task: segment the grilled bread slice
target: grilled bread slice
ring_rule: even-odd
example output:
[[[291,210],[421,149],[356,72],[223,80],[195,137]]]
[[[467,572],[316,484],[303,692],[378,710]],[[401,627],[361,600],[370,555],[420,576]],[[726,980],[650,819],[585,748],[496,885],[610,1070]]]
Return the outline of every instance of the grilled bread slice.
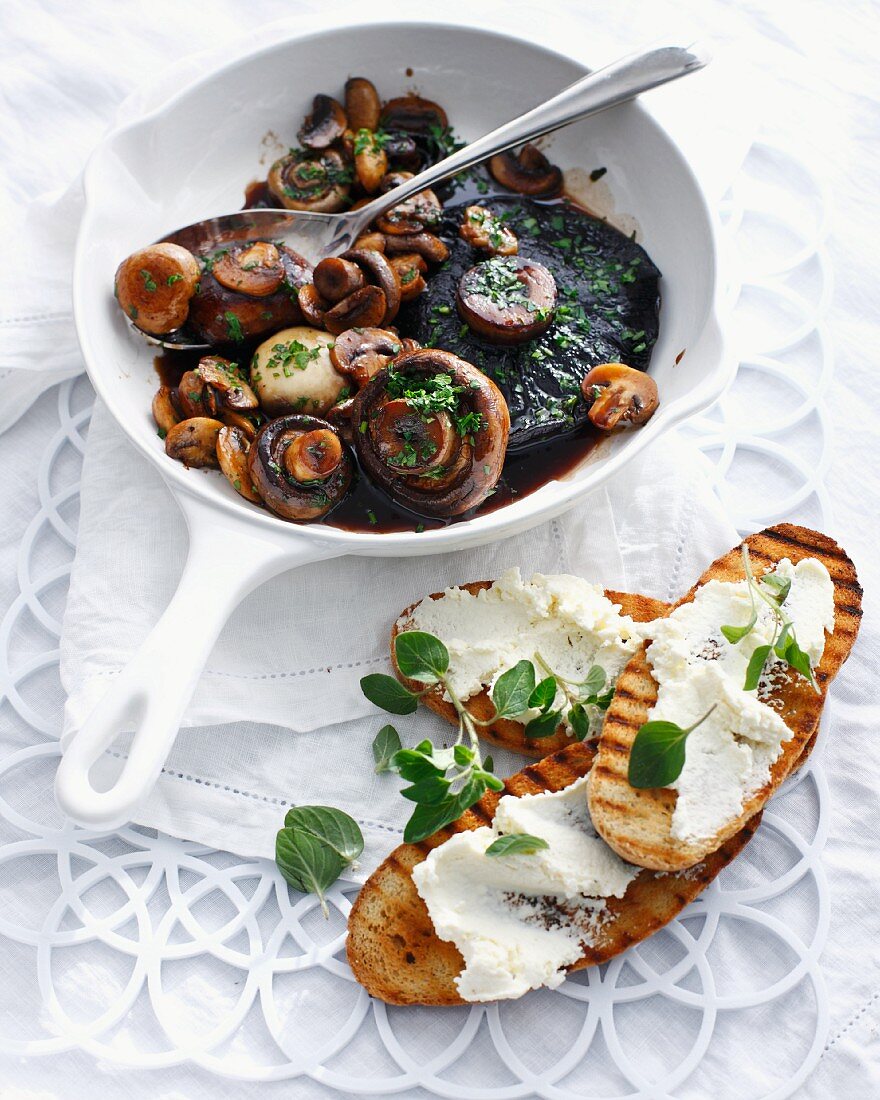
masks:
[[[492,744],[530,757],[541,758],[577,741],[562,723],[551,737],[535,740],[526,737],[522,723],[509,719],[500,719],[487,726],[479,727],[480,736]],[[665,614],[671,605],[648,597],[606,590],[605,595],[614,603],[620,605],[624,614],[639,622],[648,622]],[[459,725],[455,707],[443,697],[443,689],[437,685],[422,697],[424,705],[455,726]],[[393,626],[391,636],[391,658],[398,679],[412,691],[421,691],[425,685],[404,677],[397,666],[394,648],[395,639],[408,618],[418,604],[413,604],[403,611]],[[484,691],[466,701],[466,708],[478,719],[485,722],[494,714],[495,709],[488,691]],[[458,586],[472,594],[492,587],[493,581],[479,581]],[[433,593],[427,599],[440,599],[444,593]]]
[[[861,613],[861,591],[853,563],[832,539],[806,528],[785,524],[760,531],[744,540],[757,571],[768,570],[786,556],[794,563],[813,556],[826,565],[834,585],[835,632],[827,637],[823,656],[815,672],[818,694],[802,676],[790,669],[770,698],[791,732],[771,770],[769,781],[745,801],[741,812],[710,838],[695,844],[671,836],[672,816],[678,794],[665,787],[647,790],[631,788],[627,778],[630,752],[635,736],[657,698],[657,686],[645,653],[647,643],[635,654],[618,678],[615,695],[606,715],[588,787],[590,812],[597,831],[624,860],[655,870],[677,871],[694,865],[737,833],[764,804],[796,766],[817,731],[827,687],[848,656],[857,635]],[[711,580],[740,581],[744,575],[739,545],[713,563],[680,603],[692,600],[698,587]]]
[[[347,958],[355,976],[371,995],[391,1004],[456,1005],[464,1003],[454,982],[465,966],[457,947],[437,936],[426,907],[413,882],[410,872],[434,848],[459,831],[471,830],[491,822],[501,794],[489,792],[457,821],[418,844],[404,844],[395,849],[366,882],[353,906],[348,923]],[[602,926],[597,941],[569,970],[573,971],[608,960],[667,924],[715,878],[749,841],[761,819],[758,813],[711,855],[687,873],[670,875],[644,870],[630,884],[623,897],[607,900],[608,918]],[[576,743],[528,767],[505,781],[505,794],[517,795],[561,790],[589,771],[596,751],[588,744]]]

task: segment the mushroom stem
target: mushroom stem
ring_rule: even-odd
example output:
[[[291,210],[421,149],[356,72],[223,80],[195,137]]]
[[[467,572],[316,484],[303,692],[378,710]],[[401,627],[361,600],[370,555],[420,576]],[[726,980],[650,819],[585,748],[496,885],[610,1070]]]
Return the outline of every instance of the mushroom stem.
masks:
[[[286,471],[294,480],[303,483],[324,479],[330,476],[339,465],[342,459],[342,448],[339,438],[334,432],[327,429],[317,429],[294,436],[284,453],[283,462]]]

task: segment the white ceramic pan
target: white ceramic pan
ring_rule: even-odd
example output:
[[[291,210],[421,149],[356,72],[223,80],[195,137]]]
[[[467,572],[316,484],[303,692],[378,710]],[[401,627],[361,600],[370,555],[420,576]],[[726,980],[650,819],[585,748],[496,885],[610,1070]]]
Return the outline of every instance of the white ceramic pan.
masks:
[[[166,457],[151,417],[155,350],[133,334],[111,296],[113,274],[122,257],[174,228],[240,206],[244,183],[265,175],[260,139],[271,130],[289,145],[314,93],[340,88],[349,74],[368,76],[387,97],[412,87],[443,104],[456,130],[469,141],[551,96],[585,72],[579,63],[524,41],[472,29],[443,26],[388,24],[337,30],[279,42],[202,78],[156,112],[112,133],[94,153],[85,173],[86,208],[79,236],[74,275],[74,306],[78,335],[92,383],[134,445],[157,466],[183,511],[191,535],[188,560],[177,593],[145,643],[68,746],[59,767],[55,791],[61,808],[78,823],[108,829],[123,824],[153,784],[169,751],[201,670],[225,621],[243,597],[264,580],[301,564],[342,555],[399,556],[434,554],[509,536],[569,509],[666,430],[716,400],[730,375],[717,314],[721,299],[714,220],[693,174],[675,144],[638,103],[625,104],[555,134],[549,144],[551,159],[565,168],[605,166],[616,210],[635,217],[641,241],[663,273],[660,334],[651,365],[663,403],[647,426],[609,439],[569,475],[493,513],[442,529],[419,533],[365,534],[286,522],[240,498],[221,475],[188,469]],[[128,760],[111,789],[95,790],[88,771],[122,729],[135,729]],[[237,578],[230,580],[229,558],[242,564]],[[215,553],[218,542],[226,548],[221,561]]]

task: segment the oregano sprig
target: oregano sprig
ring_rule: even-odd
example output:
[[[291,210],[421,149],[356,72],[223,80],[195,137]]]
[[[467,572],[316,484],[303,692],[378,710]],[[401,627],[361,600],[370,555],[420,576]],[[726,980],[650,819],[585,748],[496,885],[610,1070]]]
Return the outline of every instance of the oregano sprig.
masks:
[[[791,579],[773,574],[766,574],[756,580],[751,564],[748,547],[743,543],[741,554],[752,607],[751,615],[747,623],[741,626],[723,625],[720,629],[727,641],[735,645],[750,634],[757,624],[758,615],[756,595],[770,608],[774,619],[774,632],[770,643],[756,647],[748,663],[744,685],[744,691],[757,689],[769,659],[775,655],[805,678],[818,693],[818,689],[808,654],[801,649],[797,641],[792,621],[782,608],[791,590]]]
[[[333,807],[323,806],[300,806],[291,808],[286,814],[284,826],[276,835],[276,863],[286,881],[296,889],[304,893],[314,893],[319,899],[325,918],[329,918],[329,911],[326,901],[326,891],[339,877],[345,869],[354,863],[363,850],[364,840],[358,824],[346,813]]]

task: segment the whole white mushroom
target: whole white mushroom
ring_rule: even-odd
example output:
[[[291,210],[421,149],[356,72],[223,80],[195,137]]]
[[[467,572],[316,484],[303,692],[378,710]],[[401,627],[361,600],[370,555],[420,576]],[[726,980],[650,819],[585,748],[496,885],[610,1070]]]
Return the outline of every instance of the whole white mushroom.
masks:
[[[251,386],[256,392],[264,412],[271,417],[297,413],[322,416],[345,395],[350,386],[349,380],[337,371],[332,362],[329,352],[335,340],[330,334],[307,326],[295,326],[279,332],[258,346],[251,363]]]

